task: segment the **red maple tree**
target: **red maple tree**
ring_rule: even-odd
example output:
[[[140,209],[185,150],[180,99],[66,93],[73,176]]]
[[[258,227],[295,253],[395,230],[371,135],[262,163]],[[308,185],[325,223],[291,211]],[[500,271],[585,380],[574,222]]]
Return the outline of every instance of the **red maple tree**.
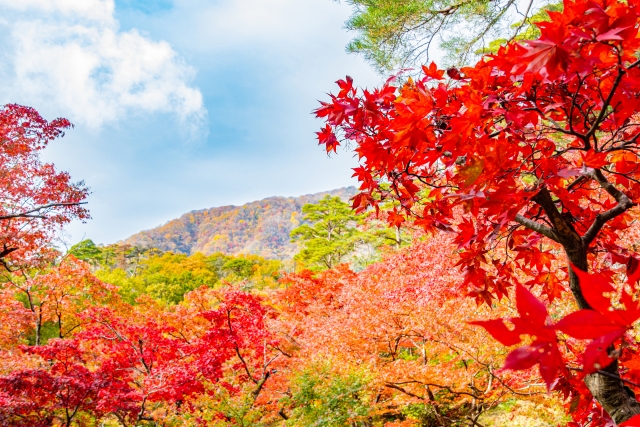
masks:
[[[92,306],[90,301],[83,312],[75,314],[81,325],[70,336],[48,340],[44,345],[16,346],[9,351],[18,355],[2,366],[0,378],[0,426],[14,426],[87,425],[102,420],[116,419],[121,425],[137,425],[164,419],[189,419],[202,414],[222,418],[227,416],[208,404],[224,389],[232,396],[242,394],[246,385],[253,403],[259,397],[272,374],[271,362],[276,359],[277,338],[267,329],[266,320],[273,314],[258,297],[231,289],[218,292],[214,298],[209,289],[200,289],[188,296],[188,303],[170,310],[149,302],[136,306],[106,303],[110,306]],[[66,279],[80,285],[85,278],[81,270],[71,268]],[[58,272],[50,273],[49,280],[53,280]]]
[[[328,123],[317,136],[330,152],[344,141],[352,143],[361,162],[354,175],[361,182],[360,193],[353,198],[353,205],[360,211],[392,198],[401,206],[388,215],[394,225],[408,216],[427,231],[446,230],[455,233],[464,275],[460,288],[483,303],[504,297],[515,283],[519,317],[510,320],[510,327],[500,319],[483,325],[505,345],[516,345],[523,333],[535,337],[529,344],[512,352],[506,363],[509,368],[524,369],[537,364],[548,386],[571,396],[592,395],[617,424],[640,413],[640,405],[621,379],[620,358],[632,341],[624,335],[640,315],[636,299],[637,259],[620,241],[633,222],[632,209],[640,200],[640,70],[638,29],[640,16],[640,2],[592,1],[565,1],[563,12],[549,13],[550,21],[539,24],[541,37],[525,44],[512,43],[481,59],[475,66],[445,72],[434,65],[424,66],[422,77],[394,87],[394,77],[379,89],[358,91],[350,78],[338,82],[341,90],[315,112]],[[563,295],[565,275],[579,310],[553,324],[544,305],[523,286],[538,287],[549,302]],[[567,337],[590,340],[583,353],[581,374],[566,369],[557,341]],[[611,287],[614,268],[627,264],[628,290]],[[592,277],[585,273],[596,264],[602,272]],[[565,269],[552,267],[565,256],[567,261]],[[585,413],[576,422],[597,419]],[[584,379],[588,392],[575,379]],[[617,294],[612,304],[608,294]]]
[[[12,270],[21,265],[31,265],[40,261],[50,255],[49,247],[52,239],[61,226],[75,219],[85,219],[89,217],[87,210],[81,206],[89,191],[82,182],[73,183],[68,173],[56,171],[52,164],[44,163],[40,160],[40,152],[52,140],[62,136],[71,125],[67,119],[57,119],[50,122],[44,120],[33,108],[9,104],[0,109],[0,262],[5,267]]]

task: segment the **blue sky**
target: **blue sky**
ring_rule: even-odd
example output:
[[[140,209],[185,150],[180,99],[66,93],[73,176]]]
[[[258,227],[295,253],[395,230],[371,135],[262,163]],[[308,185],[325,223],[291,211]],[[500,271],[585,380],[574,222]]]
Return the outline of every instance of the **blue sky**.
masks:
[[[191,210],[242,203],[274,195],[295,196],[354,184],[350,177],[355,162],[350,153],[341,152],[330,160],[313,139],[321,123],[310,114],[325,93],[334,90],[334,81],[349,74],[362,86],[374,86],[382,80],[361,58],[346,54],[343,48],[351,36],[342,28],[351,11],[347,5],[327,0],[99,0],[0,0],[0,76],[5,83],[0,89],[0,102],[16,102],[35,107],[47,118],[68,117],[76,127],[47,149],[45,158],[71,173],[74,179],[84,179],[93,192],[88,201],[93,218],[86,224],[75,223],[66,228],[68,243],[74,243],[85,237],[101,243],[115,242],[141,230],[154,227]]]

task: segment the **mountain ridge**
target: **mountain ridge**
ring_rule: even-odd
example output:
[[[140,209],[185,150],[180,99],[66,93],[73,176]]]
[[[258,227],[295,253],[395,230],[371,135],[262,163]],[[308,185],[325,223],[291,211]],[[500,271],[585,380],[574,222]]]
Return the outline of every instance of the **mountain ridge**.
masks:
[[[139,232],[125,239],[123,243],[144,247],[153,247],[165,251],[189,254],[200,252],[208,255],[219,251],[228,255],[249,254],[256,254],[268,259],[290,259],[297,251],[298,247],[296,243],[290,243],[289,232],[301,223],[301,209],[304,204],[315,203],[326,195],[337,196],[345,200],[357,193],[355,187],[351,186],[332,190],[292,197],[274,196],[240,205],[229,205],[190,211],[157,227]]]

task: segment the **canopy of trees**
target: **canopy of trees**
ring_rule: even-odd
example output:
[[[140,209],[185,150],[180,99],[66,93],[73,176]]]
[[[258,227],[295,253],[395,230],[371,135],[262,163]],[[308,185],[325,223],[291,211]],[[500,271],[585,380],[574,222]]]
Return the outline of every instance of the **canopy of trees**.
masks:
[[[452,300],[451,284],[461,273],[451,269],[450,254],[456,246],[449,240],[419,237],[412,246],[401,248],[394,239],[385,258],[358,273],[338,262],[322,273],[305,271],[283,274],[281,263],[250,255],[184,255],[121,244],[102,246],[85,239],[63,256],[51,248],[51,238],[43,241],[44,258],[36,265],[15,259],[5,274],[0,293],[0,424],[10,426],[277,426],[382,426],[447,425],[465,420],[474,422],[498,412],[515,397],[549,413],[545,416],[554,423],[559,402],[542,402],[536,375],[496,372],[505,352],[481,330],[465,323],[478,314],[473,303]],[[327,199],[328,203],[339,205],[338,213],[361,223],[355,232],[385,241],[376,219],[350,213],[342,201]],[[492,314],[511,315],[515,311],[506,304]],[[336,218],[316,217],[308,228]],[[327,202],[307,208],[307,212],[321,212]],[[520,410],[519,415],[527,418],[529,410]],[[430,264],[429,275],[421,269]]]
[[[358,246],[364,244],[363,236],[357,228],[364,220],[364,216],[355,214],[349,204],[336,197],[327,196],[314,204],[307,204],[302,207],[303,219],[305,223],[291,231],[292,241],[300,240],[304,246],[294,259],[301,261],[310,268],[330,268],[346,261],[348,256],[352,255]]]
[[[478,310],[472,300],[460,301],[451,286],[462,274],[451,267],[456,246],[450,239],[424,238],[356,274],[345,264],[318,274],[306,271],[286,275],[278,289],[245,291],[231,284],[216,289],[205,286],[189,292],[175,305],[142,293],[132,305],[119,295],[120,287],[104,283],[92,275],[89,264],[70,255],[32,280],[33,307],[22,303],[22,289],[5,287],[0,307],[0,321],[12,329],[13,337],[2,342],[0,372],[0,423],[19,426],[82,425],[253,426],[390,426],[450,425],[473,420],[480,423],[504,412],[502,405],[520,405],[515,413],[521,420],[543,419],[552,424],[563,420],[560,399],[549,399],[534,372],[500,372],[506,352],[482,330],[466,322],[498,315],[515,315],[516,310],[507,304]],[[555,304],[557,312],[568,312],[566,305]]]
[[[208,256],[198,253],[190,256],[157,250],[141,248],[125,244],[116,244],[104,246],[95,245],[91,240],[85,240],[70,248],[69,253],[89,263],[98,278],[109,283],[116,285],[121,296],[130,303],[134,303],[138,297],[146,295],[168,304],[174,304],[180,302],[185,294],[202,286],[218,288],[232,284],[240,284],[246,289],[254,288],[258,290],[276,287],[283,264],[276,260],[266,260],[256,255],[242,255],[234,256],[217,253]]]

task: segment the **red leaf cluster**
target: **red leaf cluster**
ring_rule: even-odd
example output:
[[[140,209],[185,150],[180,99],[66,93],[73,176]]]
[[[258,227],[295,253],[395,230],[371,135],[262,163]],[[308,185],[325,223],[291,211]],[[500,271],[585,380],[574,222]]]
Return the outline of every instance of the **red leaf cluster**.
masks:
[[[629,228],[629,216],[622,211],[601,224],[596,218],[619,205],[606,185],[613,183],[630,199],[624,208],[640,201],[640,177],[638,163],[640,128],[640,69],[637,62],[639,5],[635,2],[566,1],[562,13],[550,13],[550,22],[539,23],[541,38],[522,44],[513,43],[482,59],[475,66],[444,71],[432,64],[422,67],[424,76],[394,88],[392,79],[377,90],[357,92],[350,79],[340,84],[341,91],[314,112],[327,122],[318,139],[331,151],[342,141],[352,141],[361,164],[353,173],[360,182],[360,193],[353,200],[354,209],[363,210],[393,198],[400,203],[401,213],[428,231],[441,230],[454,231],[463,253],[461,263],[467,274],[462,289],[486,303],[505,294],[506,283],[519,283],[517,270],[524,270],[552,301],[562,293],[557,271],[550,271],[546,259],[555,259],[554,244],[536,245],[543,225],[554,229],[557,220],[541,209],[542,197],[548,193],[575,234],[583,236],[594,251],[605,251],[613,262],[625,262],[629,254],[618,242],[621,231]],[[484,267],[487,251],[504,237],[517,262],[494,270]],[[400,220],[394,215],[388,219],[396,225]]]
[[[266,327],[265,320],[272,315],[256,296],[233,290],[217,293],[218,303],[216,308],[194,307],[189,311],[175,314],[179,322],[172,321],[173,315],[167,312],[160,319],[152,308],[146,314],[128,306],[129,315],[106,307],[89,307],[78,315],[84,320],[82,329],[71,338],[50,340],[46,345],[21,347],[24,359],[31,355],[32,367],[18,368],[0,377],[0,425],[47,426],[57,422],[68,425],[80,414],[90,415],[98,419],[109,414],[127,425],[156,419],[151,409],[159,404],[180,407],[190,396],[215,394],[220,386],[233,394],[238,392],[236,386],[225,381],[229,369],[238,374],[237,384],[260,381],[261,370],[269,349],[277,343]],[[196,410],[185,406],[184,411]]]
[[[56,171],[52,164],[42,163],[38,154],[52,140],[62,136],[71,125],[66,119],[57,119],[48,123],[32,108],[10,104],[0,109],[0,220],[0,259],[6,264],[18,263],[24,265],[42,262],[43,255],[47,255],[47,249],[51,240],[60,227],[74,219],[88,219],[88,212],[79,204],[88,196],[88,190],[82,182],[74,183],[68,173]]]

